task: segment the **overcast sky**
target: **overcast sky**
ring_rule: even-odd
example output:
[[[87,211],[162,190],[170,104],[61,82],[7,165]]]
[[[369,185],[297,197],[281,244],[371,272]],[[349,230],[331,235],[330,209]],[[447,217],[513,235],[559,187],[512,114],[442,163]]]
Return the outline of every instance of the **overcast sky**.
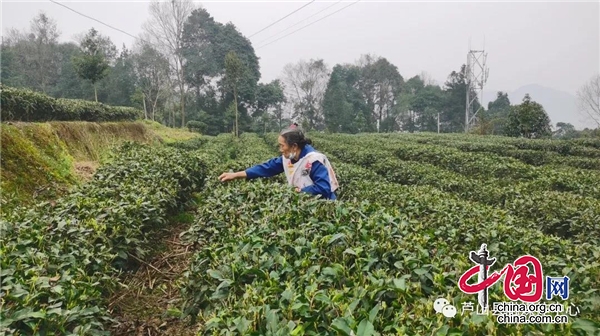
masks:
[[[525,85],[534,83],[575,94],[578,88],[600,70],[600,2],[498,2],[404,2],[396,1],[380,2],[363,0],[315,24],[256,51],[260,59],[262,81],[269,81],[279,77],[285,64],[303,59],[322,58],[332,67],[337,63],[354,62],[363,54],[369,53],[384,57],[397,66],[405,80],[425,70],[441,85],[452,70],[460,70],[460,65],[466,62],[470,39],[473,50],[485,48],[488,55],[489,78],[485,90],[490,91],[498,90],[511,91]],[[133,38],[68,10],[49,1],[26,2],[22,1],[9,2],[2,0],[2,34],[10,28],[28,28],[30,19],[42,10],[57,21],[62,40],[67,41],[93,27],[109,37],[120,48],[123,43],[132,47]],[[249,36],[310,1],[241,1],[195,2],[204,7],[218,21],[224,23],[232,21],[245,36]],[[143,23],[148,19],[148,1],[128,2],[104,2],[64,1],[67,6],[136,36],[141,32]],[[338,0],[317,0],[274,26],[250,38],[256,48],[352,3],[344,0],[326,11],[265,42],[264,40],[331,5]]]

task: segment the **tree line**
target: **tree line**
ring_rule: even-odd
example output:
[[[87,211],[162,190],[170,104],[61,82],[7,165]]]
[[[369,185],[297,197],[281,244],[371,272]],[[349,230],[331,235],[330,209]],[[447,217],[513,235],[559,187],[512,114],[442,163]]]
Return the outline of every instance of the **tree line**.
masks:
[[[206,134],[277,131],[294,119],[308,130],[351,133],[364,132],[464,132],[466,95],[469,86],[464,75],[464,66],[451,72],[443,86],[437,85],[425,72],[411,78],[403,78],[396,66],[384,57],[369,54],[360,56],[353,64],[327,64],[324,59],[301,60],[285,66],[279,79],[266,83],[259,83],[261,76],[258,58],[250,41],[231,23],[218,23],[204,8],[198,7],[188,0],[150,3],[150,17],[131,49],[124,45],[119,50],[110,39],[93,28],[79,36],[76,42],[59,42],[60,34],[56,22],[42,12],[31,20],[29,29],[24,31],[11,30],[2,44],[2,85],[31,88],[54,97],[93,100],[111,105],[135,107],[144,111],[145,117],[172,127],[186,127]],[[506,93],[498,92],[497,98],[485,108],[475,99],[475,110],[481,108],[471,132],[528,137],[575,137],[583,135],[570,124],[558,123],[555,131],[542,106],[526,95],[519,104],[511,104]]]

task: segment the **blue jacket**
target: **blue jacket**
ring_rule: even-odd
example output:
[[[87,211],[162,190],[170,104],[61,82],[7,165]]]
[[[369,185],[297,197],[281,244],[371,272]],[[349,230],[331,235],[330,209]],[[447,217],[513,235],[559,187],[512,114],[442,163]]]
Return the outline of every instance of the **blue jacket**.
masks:
[[[315,195],[320,195],[324,198],[332,200],[336,200],[336,195],[331,189],[331,185],[327,168],[324,164],[316,160],[312,165],[309,176],[313,182],[313,185],[301,189],[301,191]],[[247,175],[247,180],[261,177],[271,177],[284,172],[283,160],[281,156],[279,156],[261,164],[253,166],[245,171]],[[291,161],[295,163],[300,159],[304,157],[308,153],[316,151],[312,146],[306,145],[304,149],[302,150],[299,158]]]

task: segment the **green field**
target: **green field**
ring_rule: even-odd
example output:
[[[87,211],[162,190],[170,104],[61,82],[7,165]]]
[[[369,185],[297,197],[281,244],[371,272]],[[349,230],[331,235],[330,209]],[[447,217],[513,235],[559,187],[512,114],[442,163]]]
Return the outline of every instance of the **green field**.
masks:
[[[2,224],[2,329],[20,335],[98,334],[107,324],[106,298],[121,281],[119,273],[134,266],[130,255],[142,260],[153,243],[153,232],[170,224],[166,219],[181,210],[195,196],[194,219],[181,237],[194,249],[186,271],[180,274],[181,303],[170,311],[186,320],[187,328],[200,335],[595,335],[600,326],[600,140],[543,141],[461,135],[414,134],[309,134],[317,150],[327,154],[340,180],[339,201],[325,201],[294,192],[282,176],[252,181],[218,182],[217,176],[224,171],[241,170],[275,156],[277,134],[242,134],[238,140],[227,134],[154,147],[129,144],[119,150],[109,166],[100,167],[93,180],[54,205],[44,203],[5,217]],[[540,259],[544,277],[570,277],[568,301],[555,297],[550,301],[579,307],[580,313],[566,324],[498,324],[493,316],[462,315],[462,303],[477,302],[477,296],[462,293],[456,284],[461,275],[474,265],[467,256],[485,243],[496,262],[491,271],[497,271],[526,253]],[[435,313],[433,302],[441,296],[457,307],[458,314],[451,319]],[[489,289],[490,301],[508,301],[499,282]]]

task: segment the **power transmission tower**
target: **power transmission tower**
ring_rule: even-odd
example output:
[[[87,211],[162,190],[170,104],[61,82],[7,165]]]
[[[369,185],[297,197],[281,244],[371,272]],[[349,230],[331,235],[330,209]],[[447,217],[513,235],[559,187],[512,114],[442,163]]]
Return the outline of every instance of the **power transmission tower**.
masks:
[[[483,107],[483,87],[487,80],[489,74],[489,70],[486,66],[487,53],[483,50],[472,50],[469,41],[469,51],[467,57],[467,63],[464,72],[465,80],[467,84],[466,97],[465,126],[465,132],[467,133],[477,114]],[[480,97],[479,101],[480,107],[474,112],[474,104],[478,94]]]

